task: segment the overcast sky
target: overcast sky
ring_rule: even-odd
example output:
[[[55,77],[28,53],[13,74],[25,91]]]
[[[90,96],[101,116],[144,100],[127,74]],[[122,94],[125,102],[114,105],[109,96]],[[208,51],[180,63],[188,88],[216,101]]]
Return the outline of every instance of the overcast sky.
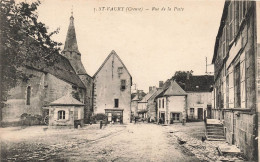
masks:
[[[126,66],[131,74],[133,79],[133,83],[137,84],[137,88],[148,92],[148,86],[157,86],[160,80],[164,81],[174,75],[175,71],[181,70],[188,71],[193,70],[195,75],[204,75],[206,68],[205,58],[208,57],[208,63],[211,63],[215,41],[221,17],[224,4],[224,0],[206,0],[204,1],[192,0],[96,0],[43,0],[38,11],[39,15],[39,20],[43,22],[48,26],[50,31],[60,28],[59,34],[55,35],[53,39],[64,44],[69,24],[72,6],[78,46],[81,53],[83,64],[89,75],[93,75],[101,65],[112,50],[115,50]],[[94,12],[94,8],[98,9],[100,7],[124,7],[123,11],[107,11],[107,8],[103,11],[98,11]],[[126,12],[127,7],[129,9],[138,8],[143,11],[132,11]],[[152,7],[159,8],[159,11],[152,11]],[[209,71],[213,71],[213,66],[209,66]],[[164,7],[165,11],[160,10]],[[171,7],[171,11],[167,10]]]

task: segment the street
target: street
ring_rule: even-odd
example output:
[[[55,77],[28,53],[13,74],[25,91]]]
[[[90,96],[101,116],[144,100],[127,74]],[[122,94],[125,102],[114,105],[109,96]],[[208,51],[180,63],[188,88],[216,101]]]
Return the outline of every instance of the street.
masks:
[[[100,129],[98,124],[88,125],[80,129],[70,129],[66,128],[60,129],[52,129],[45,126],[17,127],[1,128],[1,161],[47,161],[51,160],[58,161],[213,161],[225,159],[226,157],[219,156],[216,147],[221,141],[208,141],[202,142],[201,138],[204,134],[205,129],[203,122],[195,122],[193,123],[187,123],[184,127],[180,122],[169,126],[158,125],[154,124],[142,123],[123,125],[108,125]],[[232,160],[238,160],[237,158]]]

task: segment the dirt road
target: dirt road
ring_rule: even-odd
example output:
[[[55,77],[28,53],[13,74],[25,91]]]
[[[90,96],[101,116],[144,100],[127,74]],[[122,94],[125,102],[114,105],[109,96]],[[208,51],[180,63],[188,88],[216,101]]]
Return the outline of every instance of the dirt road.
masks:
[[[94,143],[90,143],[85,145],[81,145],[79,148],[65,152],[63,155],[64,159],[68,159],[70,161],[79,161],[83,160],[92,161],[157,161],[194,161],[199,161],[195,156],[183,148],[179,145],[177,139],[168,138],[168,131],[162,126],[151,124],[133,124],[127,126],[126,130],[114,134],[110,136],[97,141]]]
[[[108,126],[101,130],[96,126],[89,127],[79,130],[75,129],[47,130],[40,127],[31,127],[20,130],[8,130],[3,133],[1,139],[1,160],[3,161],[7,160],[12,161],[48,161],[52,160],[57,161],[132,161],[199,161],[193,154],[180,145],[178,144],[178,140],[170,136],[168,129],[162,126],[153,124],[130,124],[125,126],[117,125]]]

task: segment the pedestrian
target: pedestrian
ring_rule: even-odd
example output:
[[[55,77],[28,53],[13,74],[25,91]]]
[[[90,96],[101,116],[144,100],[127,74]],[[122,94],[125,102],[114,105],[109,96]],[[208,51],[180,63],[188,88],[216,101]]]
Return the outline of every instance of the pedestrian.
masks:
[[[136,124],[137,119],[138,118],[134,117],[135,123]]]

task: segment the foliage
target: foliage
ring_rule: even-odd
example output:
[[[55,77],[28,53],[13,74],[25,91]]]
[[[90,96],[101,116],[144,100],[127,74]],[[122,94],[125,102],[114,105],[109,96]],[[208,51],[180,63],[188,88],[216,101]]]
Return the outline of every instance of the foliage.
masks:
[[[100,120],[107,121],[107,115],[103,113],[99,113],[97,114],[96,114],[90,117],[90,120],[93,122],[91,123],[95,123]]]
[[[43,121],[43,119],[41,115],[33,115],[25,113],[23,113],[20,118],[21,120],[21,124],[24,125],[30,126],[31,125],[39,125],[44,124]]]
[[[35,62],[38,60],[43,59],[50,63],[50,65],[56,61],[50,56],[54,53],[60,52],[59,45],[62,45],[50,39],[52,35],[58,33],[58,29],[50,33],[47,32],[47,28],[44,23],[38,21],[37,9],[40,4],[40,1],[32,2],[33,3],[22,2],[18,3],[13,0],[8,1],[2,0],[0,7],[0,17],[1,21],[0,32],[0,61],[1,71],[0,84],[1,90],[0,101],[1,103],[7,99],[7,91],[16,85],[18,80],[22,79],[26,82],[30,77],[23,73],[21,67],[27,62],[33,61]]]
[[[193,72],[192,70],[190,71],[176,71],[173,77],[172,76],[172,80],[175,80],[181,87],[181,88],[185,89],[185,84],[189,73],[189,77],[191,77]]]

